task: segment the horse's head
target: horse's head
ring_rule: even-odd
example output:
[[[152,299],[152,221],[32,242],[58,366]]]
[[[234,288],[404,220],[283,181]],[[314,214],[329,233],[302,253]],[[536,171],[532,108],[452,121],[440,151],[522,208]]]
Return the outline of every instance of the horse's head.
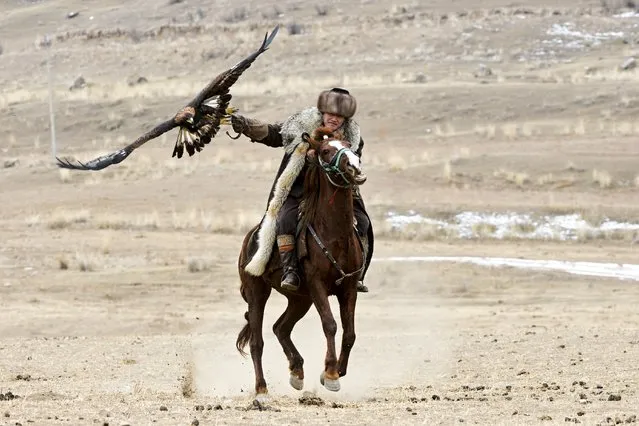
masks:
[[[303,140],[309,143],[311,152],[311,158],[316,158],[318,163],[326,173],[331,183],[336,186],[343,187],[350,187],[354,185],[362,185],[367,179],[366,175],[362,172],[359,158],[351,149],[349,143],[342,140],[343,138],[341,134],[331,131],[324,127],[320,127],[314,132],[312,137],[306,133],[302,135]]]

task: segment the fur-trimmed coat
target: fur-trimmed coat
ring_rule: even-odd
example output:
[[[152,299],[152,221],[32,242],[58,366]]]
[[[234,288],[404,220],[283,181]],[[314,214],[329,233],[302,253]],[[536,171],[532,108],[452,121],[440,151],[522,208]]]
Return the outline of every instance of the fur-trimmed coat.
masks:
[[[252,275],[259,276],[263,274],[270,258],[276,239],[276,231],[277,217],[284,202],[289,195],[301,197],[303,193],[306,159],[306,155],[309,145],[301,139],[303,133],[312,134],[314,130],[322,125],[322,113],[315,107],[310,107],[291,116],[282,123],[268,125],[268,135],[260,140],[251,140],[273,147],[284,147],[285,153],[278,171],[269,196],[266,211],[262,219],[258,233],[258,249],[244,269]],[[357,122],[352,119],[346,119],[341,130],[346,140],[351,144],[351,150],[361,157],[364,144]]]

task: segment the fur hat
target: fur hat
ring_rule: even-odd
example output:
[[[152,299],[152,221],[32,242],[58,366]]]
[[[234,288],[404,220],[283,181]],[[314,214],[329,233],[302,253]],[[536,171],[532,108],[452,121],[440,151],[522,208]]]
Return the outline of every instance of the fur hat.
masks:
[[[326,90],[320,93],[317,103],[317,107],[321,113],[332,113],[346,118],[350,118],[355,114],[357,107],[356,99],[351,95],[349,91],[341,88],[333,88],[330,90]]]

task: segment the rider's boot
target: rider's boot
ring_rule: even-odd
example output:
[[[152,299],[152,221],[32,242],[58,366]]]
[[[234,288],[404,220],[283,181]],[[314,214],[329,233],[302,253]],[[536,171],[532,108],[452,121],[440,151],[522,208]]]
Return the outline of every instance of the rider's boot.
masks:
[[[279,235],[277,238],[277,242],[283,270],[282,273],[281,287],[286,290],[295,292],[299,289],[300,281],[298,270],[297,254],[295,248],[295,239],[293,235]]]

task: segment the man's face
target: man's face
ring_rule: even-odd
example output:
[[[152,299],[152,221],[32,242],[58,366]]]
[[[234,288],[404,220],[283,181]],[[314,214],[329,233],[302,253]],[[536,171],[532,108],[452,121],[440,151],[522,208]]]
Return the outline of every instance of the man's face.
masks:
[[[341,127],[344,122],[344,117],[337,115],[329,113],[323,113],[323,122],[325,127],[329,128],[333,132],[337,130]]]

